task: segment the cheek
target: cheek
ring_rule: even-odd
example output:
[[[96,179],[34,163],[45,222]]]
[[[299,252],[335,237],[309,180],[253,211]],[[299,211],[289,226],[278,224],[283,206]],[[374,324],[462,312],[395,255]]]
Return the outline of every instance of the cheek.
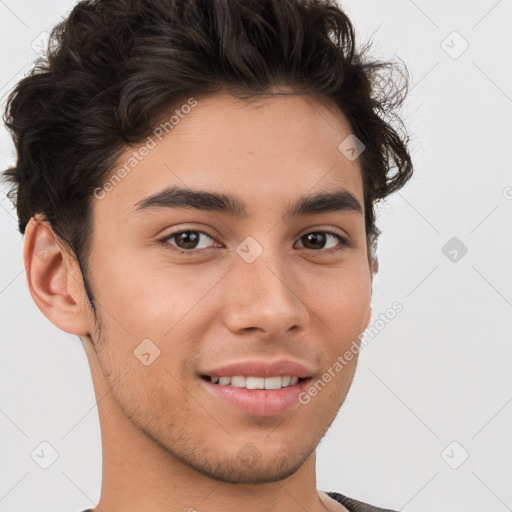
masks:
[[[98,255],[96,260],[100,262],[95,270],[94,281],[99,308],[104,307],[122,328],[136,336],[160,338],[182,320],[188,321],[188,314],[193,311],[207,293],[222,277],[223,273],[218,270],[210,271],[206,269],[201,273],[192,265],[174,265],[165,261],[162,257],[155,258],[154,253],[138,251],[118,251],[111,254]]]
[[[327,269],[323,272],[312,275],[304,289],[304,301],[315,314],[323,323],[328,336],[335,337],[341,341],[351,340],[364,330],[371,302],[371,281],[368,268],[355,263],[335,269]]]

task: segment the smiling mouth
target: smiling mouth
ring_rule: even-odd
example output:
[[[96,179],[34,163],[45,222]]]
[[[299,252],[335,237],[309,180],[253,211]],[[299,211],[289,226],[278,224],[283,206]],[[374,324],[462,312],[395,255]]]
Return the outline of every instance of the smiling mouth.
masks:
[[[279,389],[293,386],[303,381],[309,380],[309,378],[300,378],[296,376],[285,375],[283,376],[263,377],[249,376],[213,376],[203,375],[201,378],[211,383],[223,386],[228,386],[248,389],[253,390],[277,390]]]

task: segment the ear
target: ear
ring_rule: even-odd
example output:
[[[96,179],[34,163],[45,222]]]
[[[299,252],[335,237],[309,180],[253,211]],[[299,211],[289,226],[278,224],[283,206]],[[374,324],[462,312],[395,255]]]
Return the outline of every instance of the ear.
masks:
[[[87,335],[90,331],[89,318],[83,285],[83,280],[76,259],[61,245],[48,222],[42,221],[32,217],[26,227],[23,251],[23,257],[29,290],[34,301],[43,314],[55,325],[60,329],[68,333],[83,336]]]

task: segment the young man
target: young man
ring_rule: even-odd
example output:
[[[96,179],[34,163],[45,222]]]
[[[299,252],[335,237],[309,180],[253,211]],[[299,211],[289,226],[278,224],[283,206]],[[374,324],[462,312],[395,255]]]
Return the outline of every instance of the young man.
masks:
[[[377,270],[375,203],[404,185],[413,173],[406,140],[384,119],[404,100],[406,85],[388,97],[378,88],[389,64],[364,60],[355,50],[354,31],[348,18],[334,2],[315,0],[99,0],[81,2],[54,31],[47,62],[40,62],[34,73],[20,81],[9,99],[5,118],[16,142],[17,164],[5,172],[18,213],[30,294],[44,315],[59,328],[80,337],[89,360],[102,430],[103,468],[101,497],[93,512],[227,511],[264,512],[382,511],[335,492],[321,492],[316,489],[315,450],[344,403],[355,372],[360,336],[371,320],[372,277]],[[350,349],[354,357],[339,360]]]

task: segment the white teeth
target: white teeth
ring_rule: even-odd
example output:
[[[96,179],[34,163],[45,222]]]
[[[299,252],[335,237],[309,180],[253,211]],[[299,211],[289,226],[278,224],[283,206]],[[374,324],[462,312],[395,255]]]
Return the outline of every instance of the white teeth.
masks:
[[[261,389],[274,390],[297,384],[299,378],[295,376],[291,376],[282,376],[266,377],[268,378],[250,376],[246,377],[245,376],[221,377],[210,377],[211,382],[220,384],[249,389]]]
[[[245,387],[248,389],[265,389],[265,378],[256,377],[252,376],[249,376],[245,378]]]
[[[265,389],[280,389],[281,387],[282,378],[278,376],[279,377],[273,377],[265,378],[264,381]]]
[[[246,380],[244,376],[234,376],[230,378],[231,384],[231,385],[237,387],[245,387],[246,383]]]
[[[280,378],[282,379],[281,386],[284,387],[288,386],[290,384],[291,378],[290,376],[284,376]]]

